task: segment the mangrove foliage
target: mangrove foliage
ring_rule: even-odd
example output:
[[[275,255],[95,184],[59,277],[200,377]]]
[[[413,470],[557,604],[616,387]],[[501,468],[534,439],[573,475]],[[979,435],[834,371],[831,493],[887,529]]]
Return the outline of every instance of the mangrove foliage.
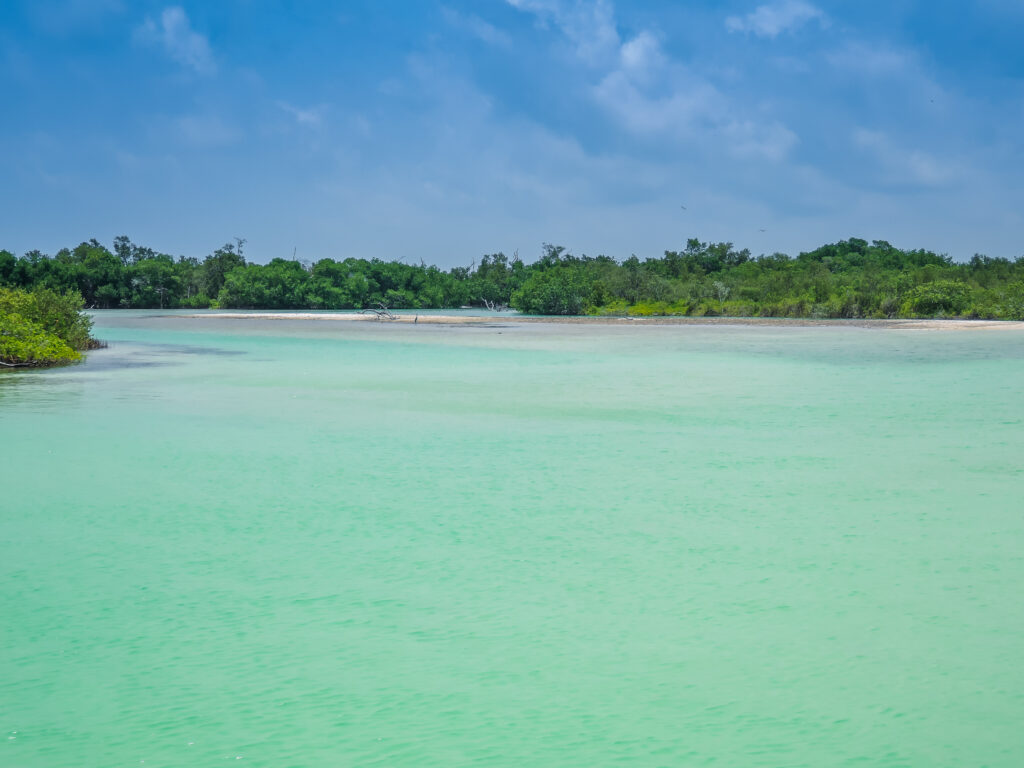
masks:
[[[42,286],[35,286],[30,290],[0,286],[0,367],[35,367],[67,364],[81,359],[81,350],[95,348],[99,344],[90,337],[91,321],[82,311],[83,299],[76,291],[70,290],[60,293]]]
[[[119,236],[109,249],[94,239],[50,256],[33,250],[21,256],[0,250],[0,286],[29,290],[47,289],[58,295],[79,294],[88,308],[157,308],[354,309],[382,306],[393,309],[423,309],[467,306],[510,307],[529,314],[744,316],[807,318],[849,318],[946,317],[1024,319],[1024,256],[1015,260],[977,255],[963,263],[927,250],[903,250],[881,240],[848,239],[791,257],[781,253],[754,255],[729,243],[706,243],[691,238],[681,250],[668,250],[659,258],[617,260],[607,256],[578,256],[549,244],[532,264],[500,253],[485,255],[470,266],[448,269],[381,259],[324,258],[312,263],[276,258],[263,265],[246,261],[241,240],[224,245],[203,258],[167,255]]]

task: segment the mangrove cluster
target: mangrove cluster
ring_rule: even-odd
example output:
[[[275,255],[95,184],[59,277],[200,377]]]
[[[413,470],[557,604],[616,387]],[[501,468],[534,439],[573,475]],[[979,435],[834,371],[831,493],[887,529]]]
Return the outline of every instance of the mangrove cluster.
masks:
[[[243,255],[243,240],[223,246],[202,259],[164,254],[119,236],[110,250],[94,239],[50,256],[34,251],[19,256],[0,250],[0,286],[80,294],[88,308],[177,308],[360,309],[383,306],[393,309],[421,309],[469,306],[508,307],[530,314],[745,316],[819,318],[959,317],[1024,320],[1024,256],[1015,260],[977,255],[965,263],[925,250],[903,250],[883,241],[851,238],[791,257],[780,253],[755,256],[728,243],[705,243],[691,238],[682,250],[666,251],[662,257],[644,259],[577,256],[549,244],[532,264],[500,253],[486,255],[468,267],[442,268],[375,259],[322,259],[313,263],[277,258],[266,264],[248,263]]]
[[[59,293],[46,287],[36,286],[29,290],[0,287],[0,367],[36,367],[66,364],[80,360],[81,351],[99,346],[90,336],[92,321],[82,312],[83,299],[74,289]]]

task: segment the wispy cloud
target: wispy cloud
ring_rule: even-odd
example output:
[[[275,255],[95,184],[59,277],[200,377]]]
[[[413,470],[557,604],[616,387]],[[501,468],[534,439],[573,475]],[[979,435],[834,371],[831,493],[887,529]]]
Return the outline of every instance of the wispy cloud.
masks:
[[[300,108],[283,101],[278,101],[277,105],[280,109],[289,114],[295,121],[299,125],[315,128],[322,126],[324,107]]]
[[[169,56],[180,64],[201,74],[212,74],[216,68],[211,49],[207,38],[194,30],[183,8],[179,6],[169,6],[162,11],[158,20],[148,18],[135,32],[136,39],[144,43],[161,45]]]
[[[620,35],[612,5],[602,0],[592,4],[569,0],[506,0],[515,7],[536,14],[543,22],[552,21],[573,44],[578,57],[602,74],[590,89],[595,102],[618,124],[637,137],[667,139],[681,142],[710,138],[725,142],[725,152],[748,158],[757,157],[774,161],[781,160],[797,142],[797,135],[779,122],[748,119],[742,106],[726,96],[708,79],[665,52],[657,36],[646,29],[625,40]]]
[[[676,73],[672,91],[665,95],[653,95],[626,70],[618,69],[607,74],[593,90],[597,102],[631,133],[650,136],[665,134],[681,137],[691,134],[702,122],[714,120],[728,109],[725,97],[710,83],[682,72]]]
[[[458,29],[487,44],[502,47],[507,47],[511,45],[511,40],[510,36],[487,21],[473,14],[463,14],[446,6],[441,8],[443,18],[449,26]]]
[[[615,23],[613,6],[605,0],[595,0],[591,3],[580,0],[565,1],[559,0],[506,0],[510,5],[522,11],[533,13],[542,24],[554,23],[573,44],[578,57],[589,63],[597,63],[605,57],[616,53],[620,44],[620,37]]]
[[[648,31],[644,31],[620,46],[619,55],[622,70],[629,73],[633,77],[641,81],[646,80],[654,73],[664,68],[667,63],[667,58],[661,49],[660,43],[654,35]]]
[[[785,32],[794,30],[813,20],[824,24],[826,19],[822,11],[804,0],[779,0],[779,1],[758,6],[754,11],[744,16],[731,16],[726,19],[726,28],[734,32],[752,33],[760,37],[774,38]]]
[[[777,162],[783,160],[799,141],[798,136],[786,126],[776,121],[765,124],[749,120],[731,122],[723,128],[724,135],[728,137],[732,154],[742,158],[761,158]]]
[[[948,95],[945,90],[936,80],[917,52],[912,49],[894,47],[879,41],[851,41],[827,54],[826,61],[837,72],[856,81],[873,93],[888,92],[896,103],[921,105],[934,110],[936,104],[942,105],[948,103]]]
[[[894,49],[880,44],[870,44],[863,42],[849,42],[844,46],[828,54],[827,59],[832,66],[843,70],[876,76],[887,76],[904,73],[917,66],[916,58],[907,51]]]
[[[898,146],[886,133],[859,128],[853,132],[854,145],[871,155],[879,166],[883,181],[896,185],[913,185],[931,187],[943,186],[955,179],[959,172],[954,163],[940,161],[929,153],[917,148],[909,148]]]

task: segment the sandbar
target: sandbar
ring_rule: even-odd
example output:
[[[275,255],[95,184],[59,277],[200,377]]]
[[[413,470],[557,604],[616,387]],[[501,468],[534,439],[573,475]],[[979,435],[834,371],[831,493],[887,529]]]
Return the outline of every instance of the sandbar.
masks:
[[[370,322],[383,324],[480,325],[530,323],[596,325],[718,325],[815,327],[820,326],[841,326],[886,329],[927,330],[1024,330],[1024,321],[977,320],[956,318],[912,319],[851,319],[805,318],[659,316],[651,317],[591,316],[525,316],[516,314],[500,315],[458,315],[401,313],[382,319],[373,314],[353,312],[215,312],[167,316],[184,319],[258,320],[289,320],[347,322]]]

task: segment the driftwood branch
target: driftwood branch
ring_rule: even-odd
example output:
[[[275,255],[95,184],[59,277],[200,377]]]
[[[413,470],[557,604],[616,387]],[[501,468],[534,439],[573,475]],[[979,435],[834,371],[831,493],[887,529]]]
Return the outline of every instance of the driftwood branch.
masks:
[[[27,362],[17,363],[9,363],[0,361],[0,365],[9,368],[18,368],[22,369],[37,368],[53,367],[56,365],[65,365],[67,362],[56,363],[56,364],[43,361],[32,360]]]
[[[361,311],[362,314],[375,314],[377,321],[390,320],[395,320],[397,317],[384,302],[378,302],[376,308],[368,308]]]

